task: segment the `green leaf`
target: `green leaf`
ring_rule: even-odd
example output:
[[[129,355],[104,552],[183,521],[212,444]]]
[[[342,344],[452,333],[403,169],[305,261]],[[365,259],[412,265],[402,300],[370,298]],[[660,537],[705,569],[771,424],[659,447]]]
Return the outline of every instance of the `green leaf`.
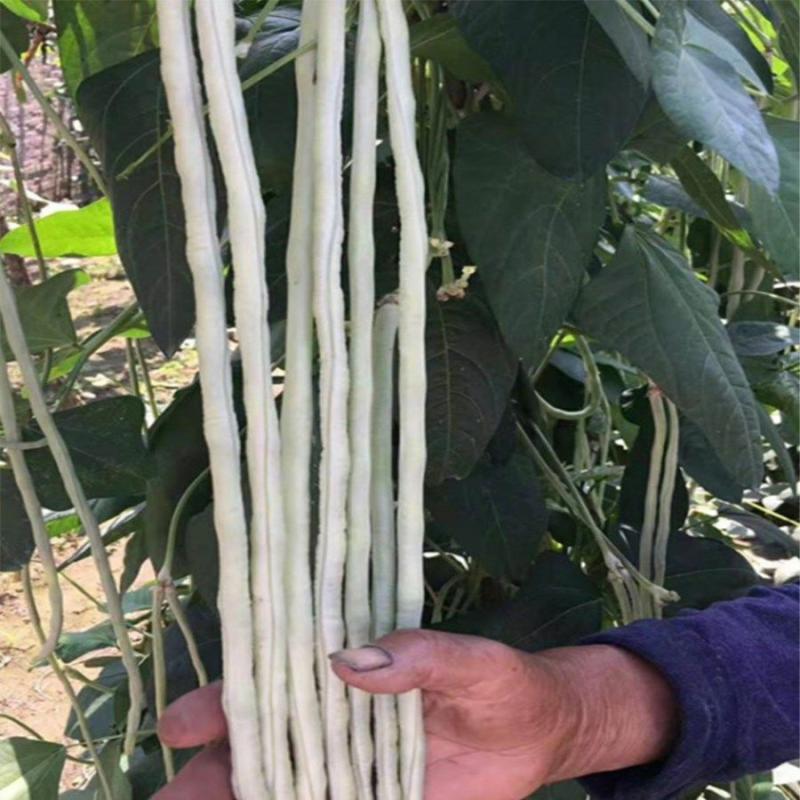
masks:
[[[179,180],[174,163],[174,148],[171,138],[126,179],[119,179],[119,174],[158,141],[168,124],[166,104],[159,72],[159,52],[153,50],[104,70],[83,81],[77,94],[77,104],[80,117],[101,160],[108,182],[119,255],[156,342],[166,355],[171,355],[189,333],[194,322],[194,302],[191,275],[185,255],[185,221]]]
[[[651,175],[642,190],[641,195],[646,201],[668,208],[678,209],[695,217],[707,219],[708,215],[704,208],[696,203],[684,189],[679,181],[660,175]]]
[[[63,745],[52,742],[14,737],[0,741],[0,800],[57,800],[60,779],[66,756],[66,751]]]
[[[31,286],[25,286],[15,290],[18,309],[28,348],[33,353],[39,353],[51,348],[74,344],[77,340],[66,297],[70,291],[89,282],[89,276],[81,270],[68,270],[57,274],[42,283]],[[7,360],[14,360],[3,330],[0,329],[0,344]]]
[[[680,131],[688,137],[699,140],[719,153],[753,180],[772,192],[777,190],[779,179],[778,159],[757,105],[746,93],[734,69],[714,53],[695,46],[690,42],[684,0],[675,0],[665,4],[657,24],[653,43],[653,84],[661,106]]]
[[[567,781],[543,787],[530,797],[529,800],[587,800],[587,795],[585,789],[576,781]]]
[[[800,165],[797,146],[800,135],[800,126],[796,121],[767,117],[766,123],[770,136],[776,147],[780,166],[780,181],[777,194],[772,196],[760,186],[751,184],[748,207],[752,217],[753,228],[771,256],[782,269],[788,278],[795,279],[800,268]]]
[[[500,464],[481,461],[464,480],[449,479],[437,487],[429,487],[426,493],[426,510],[429,516],[428,534],[448,547],[452,539],[462,547],[492,575],[499,578],[519,579],[524,575],[537,552],[547,528],[547,513],[535,469],[530,459],[521,454],[514,454],[507,462]]]
[[[39,219],[36,223],[36,229],[45,258],[75,257],[98,257],[115,255],[117,251],[110,204],[104,197],[80,209],[57,212]],[[33,259],[36,255],[28,225],[22,225],[8,233],[0,239],[0,252],[9,253]]]
[[[613,259],[584,289],[575,310],[575,316],[580,326],[608,349],[618,351],[647,373],[688,418],[698,425],[735,478],[745,486],[757,486],[763,473],[759,422],[754,398],[717,313],[718,299],[715,293],[696,278],[680,254],[658,236],[628,226]]]
[[[59,412],[54,415],[54,420],[71,454],[75,468],[88,498],[95,498],[144,494],[146,480],[152,473],[152,466],[143,442],[142,432],[144,417],[144,406],[138,398],[129,395],[104,399],[87,405]],[[46,448],[29,451],[27,459],[43,505],[51,509],[66,509],[72,505],[64,489],[52,455]],[[31,425],[25,432],[25,439],[35,440],[42,437],[37,426]]]
[[[11,11],[5,3],[0,3],[0,30],[18,56],[27,50],[29,43],[29,34],[25,20]],[[12,64],[4,52],[0,52],[0,75],[12,68]]]
[[[492,608],[477,609],[455,618],[440,627],[447,630],[485,636],[529,652],[570,645],[599,630],[602,623],[602,600],[592,582],[564,555],[546,551],[537,559],[528,577],[512,600]]]
[[[488,82],[495,85],[498,80],[488,63],[469,47],[462,34],[454,17],[449,14],[438,13],[424,20],[419,21],[410,27],[410,49],[413,56],[429,59],[439,64],[456,78],[472,83]]]
[[[464,478],[471,472],[496,430],[505,409],[516,376],[517,362],[504,343],[491,312],[472,289],[463,300],[453,299],[442,303],[431,297],[427,306],[426,345],[427,378],[426,411],[427,468],[426,481],[430,484],[438,484],[448,478]]]
[[[512,98],[512,112],[517,120],[525,144],[540,165],[556,175],[584,180],[596,174],[616,154],[633,132],[647,97],[646,90],[628,69],[624,60],[582,0],[541,0],[535,3],[510,0],[463,0],[453,5],[453,12],[469,45],[490,64]]]
[[[710,167],[689,147],[684,147],[671,163],[680,180],[690,197],[707,211],[710,218],[715,224],[732,234],[738,245],[745,249],[752,249],[754,245],[748,234],[742,228],[742,224],[726,198],[724,188]]]
[[[686,42],[693,47],[701,48],[715,54],[730,64],[740,76],[768,94],[772,93],[773,85],[771,71],[769,65],[750,40],[747,34],[729,14],[714,0],[689,0],[688,7],[690,13],[686,15]]]
[[[74,98],[82,81],[108,68],[124,62],[158,46],[158,33],[155,0],[61,0],[57,0],[54,4],[60,59],[66,83]]]
[[[218,545],[213,516],[213,502],[187,522],[185,531],[186,553],[189,570],[200,595],[210,608],[216,608],[219,583],[219,568]]]
[[[286,191],[291,184],[294,152],[296,121],[296,97],[294,68],[288,65],[245,92],[245,102],[252,145],[261,184],[262,193]],[[269,16],[244,59],[239,62],[239,74],[243,81],[297,48],[299,37],[299,9],[281,7]]]
[[[105,745],[100,754],[100,762],[109,780],[111,787],[111,793],[114,800],[132,800],[132,788],[127,776],[122,770],[121,761],[123,744],[121,740],[114,740]],[[96,775],[90,784],[94,786],[94,793],[91,800],[105,800],[105,793],[99,783]]]
[[[758,581],[758,577],[748,561],[731,547],[719,540],[690,536],[681,532],[674,532],[670,538],[668,546],[666,588],[679,594],[680,602],[665,607],[665,615],[670,616],[684,608],[702,609],[715,602],[732,599],[747,593]]]
[[[601,176],[583,184],[554,177],[540,168],[528,153],[512,122],[497,114],[480,114],[463,121],[458,127],[454,176],[459,225],[507,344],[533,369],[545,354],[551,337],[564,321],[577,296],[605,211],[605,178]]]
[[[11,470],[6,468],[0,468],[0,572],[15,572],[28,563],[34,551],[33,535],[23,502]]]
[[[672,124],[660,106],[655,96],[651,94],[639,119],[632,138],[626,145],[626,149],[639,152],[650,160],[660,164],[668,163],[681,149],[685,144],[688,137],[680,133]]]
[[[111,622],[104,622],[83,631],[63,633],[59,639],[56,651],[57,655],[66,663],[70,663],[91,652],[116,646],[116,640]]]
[[[645,89],[649,86],[651,78],[650,47],[647,35],[622,8],[618,3],[605,0],[585,0],[589,10],[614,44],[630,71]]]
[[[773,0],[772,5],[780,17],[779,34],[779,47],[786,60],[789,64],[794,75],[796,86],[800,81],[800,10],[794,0]]]
[[[783,480],[792,487],[792,492],[797,495],[797,475],[792,454],[788,448],[781,431],[772,420],[770,415],[764,407],[759,404],[758,409],[762,435],[768,444],[774,451],[777,464],[782,473]]]
[[[31,22],[47,22],[49,0],[0,0],[0,6],[4,6],[12,13],[22,18]],[[0,9],[0,14],[5,13]]]
[[[119,659],[104,667],[91,685],[84,686],[78,693],[78,702],[87,719],[91,736],[97,739],[115,734],[115,723],[117,718],[116,707],[118,698],[127,698],[127,678],[124,666]],[[72,739],[79,740],[83,738],[74,710],[71,708],[65,727],[64,735]],[[106,687],[102,691],[99,686]]]
[[[793,327],[769,321],[741,321],[727,324],[727,331],[735,351],[739,356],[752,357],[772,355],[783,351],[792,346],[800,346],[800,328]]]

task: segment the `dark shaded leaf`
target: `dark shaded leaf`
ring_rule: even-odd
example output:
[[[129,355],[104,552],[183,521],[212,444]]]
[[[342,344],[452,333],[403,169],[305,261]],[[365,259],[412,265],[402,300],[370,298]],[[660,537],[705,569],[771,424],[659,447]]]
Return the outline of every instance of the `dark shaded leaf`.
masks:
[[[83,80],[110,67],[133,58],[158,46],[158,33],[155,0],[127,0],[123,3],[113,0],[59,0],[53,4],[58,38],[60,62],[64,72],[65,81],[73,97]]]
[[[77,473],[87,497],[92,498],[123,496],[127,497],[134,493],[144,494],[146,480],[152,473],[152,466],[143,442],[144,407],[140,399],[132,396],[123,396],[104,399],[87,405],[59,412],[54,415],[54,420],[70,452]],[[64,489],[54,460],[48,449],[31,450],[27,457],[43,505],[52,509],[69,509],[72,504]],[[41,431],[34,424],[25,429],[25,438],[31,440],[42,439]]]
[[[690,138],[698,139],[719,153],[753,180],[772,192],[778,189],[779,167],[776,152],[755,102],[747,95],[735,70],[716,54],[690,43],[684,0],[676,0],[664,5],[653,40],[653,84],[661,106],[681,132]]]
[[[471,472],[496,430],[506,406],[516,376],[517,362],[504,343],[491,312],[475,291],[470,291],[464,299],[441,302],[432,297],[427,304],[426,347],[427,375],[426,416],[427,464],[426,481],[430,484],[437,484],[448,478],[464,478]]]
[[[116,641],[111,623],[105,622],[81,632],[69,632],[63,633],[59,640],[56,651],[57,655],[66,663],[72,662],[91,652],[116,646]]]
[[[449,621],[440,627],[447,630],[484,636],[530,652],[573,644],[600,629],[602,621],[602,600],[591,581],[565,555],[547,552],[537,559],[530,574],[514,598],[494,608],[475,610]]]
[[[584,788],[576,781],[567,781],[543,787],[534,794],[530,796],[529,800],[586,800],[587,794]]]
[[[706,211],[692,199],[678,181],[671,178],[659,175],[650,175],[641,193],[646,200],[666,208],[674,208],[696,217],[707,219],[708,215]]]
[[[453,540],[495,577],[517,579],[523,576],[540,547],[542,538],[547,529],[547,512],[533,463],[523,454],[515,454],[502,465],[481,461],[469,476],[461,480],[448,480],[436,487],[429,487],[426,493],[426,509],[428,513],[430,533],[438,542]]]
[[[104,70],[83,81],[77,94],[77,104],[80,117],[101,160],[107,178],[119,255],[156,342],[167,356],[172,355],[190,331],[194,321],[194,302],[191,276],[185,255],[185,224],[180,185],[174,162],[174,146],[170,138],[129,176],[123,179],[118,176],[157,142],[168,126],[167,107],[160,78],[159,51],[150,51]]]
[[[18,56],[27,50],[29,43],[29,35],[25,20],[7,8],[4,4],[0,2],[0,31]],[[4,52],[0,52],[0,75],[13,67],[12,63]]]
[[[11,470],[6,468],[0,468],[0,572],[15,572],[28,563],[35,549],[32,532],[20,493]]]
[[[605,0],[585,0],[591,13],[614,44],[630,71],[645,89],[649,86],[651,76],[650,53],[649,41],[647,35],[622,8],[619,4]]]
[[[512,98],[512,108],[526,146],[539,164],[554,174],[583,180],[597,173],[619,150],[633,132],[646,99],[646,91],[632,73],[606,33],[581,0],[541,0],[535,3],[516,2],[512,0],[460,0],[452,9],[468,43],[491,65]]]
[[[211,608],[216,608],[219,585],[219,569],[218,546],[213,515],[213,504],[208,504],[205,509],[191,518],[186,525],[185,537],[188,566],[198,592],[205,602]]]
[[[763,517],[739,508],[723,505],[719,509],[720,516],[736,522],[748,529],[762,542],[769,545],[777,545],[783,549],[785,556],[790,557],[800,556],[800,543],[786,532]]]
[[[73,344],[77,341],[75,331],[66,297],[70,291],[89,282],[88,276],[82,270],[68,270],[57,274],[43,282],[32,286],[24,286],[15,290],[18,309],[28,348],[33,353],[39,353],[51,348]],[[7,360],[15,360],[6,339],[4,331],[0,325],[0,344]]]
[[[5,800],[57,800],[60,779],[66,756],[66,751],[63,745],[46,741],[12,737],[0,741],[0,796]]]
[[[94,678],[94,683],[107,688],[104,692],[92,685],[83,687],[78,694],[78,702],[86,717],[92,737],[99,739],[113,734],[117,716],[116,706],[118,695],[127,695],[127,679],[125,669],[119,659],[103,668],[98,676]],[[65,728],[64,735],[69,738],[79,740],[83,738],[74,710],[70,710]]]
[[[660,106],[654,94],[651,93],[639,119],[632,138],[626,145],[626,149],[635,150],[654,162],[661,164],[669,163],[685,144],[688,137],[680,133],[672,124]]]
[[[759,404],[758,409],[762,435],[775,454],[775,458],[782,475],[784,481],[794,488],[793,493],[797,494],[797,473],[792,455],[785,443],[783,433],[772,420],[770,415],[764,407]]]
[[[718,299],[716,294],[696,278],[680,254],[658,236],[628,227],[611,263],[586,286],[576,307],[575,316],[581,326],[606,348],[619,351],[647,373],[688,418],[699,426],[736,479],[746,486],[757,485],[762,475],[760,430],[754,398],[717,313]]]
[[[605,177],[598,177],[585,184],[560,180],[543,171],[528,154],[511,121],[495,114],[480,114],[466,120],[458,127],[455,167],[455,190],[459,221],[471,257],[476,265],[506,343],[534,369],[546,352],[549,340],[565,319],[576,298],[605,212]]]
[[[715,602],[733,599],[747,593],[758,581],[758,577],[748,561],[731,547],[719,540],[695,537],[676,531],[670,538],[668,550],[666,588],[678,593],[680,601],[665,607],[665,615],[669,616],[684,608],[702,609]]]
[[[680,422],[679,462],[688,475],[714,496],[729,502],[740,502],[745,487],[736,481],[700,428],[682,414]]]
[[[800,346],[800,329],[769,321],[745,321],[729,323],[727,327],[728,334],[734,349],[739,356],[759,356],[772,355],[783,351],[792,346]]]
[[[497,78],[488,63],[469,47],[462,34],[455,19],[449,14],[435,14],[427,19],[416,22],[410,29],[410,49],[413,56],[429,59],[439,64],[456,78],[473,83],[489,82],[497,84]]]
[[[777,13],[780,19],[778,30],[780,50],[789,64],[793,72],[796,84],[800,83],[800,11],[795,0],[772,0],[771,6]]]
[[[777,194],[773,197],[759,185],[751,185],[748,207],[752,217],[753,228],[769,253],[790,280],[796,279],[800,270],[800,163],[798,153],[798,140],[800,136],[800,127],[796,121],[767,117],[765,123],[776,148],[780,165],[780,181]]]
[[[142,566],[145,562],[147,558],[147,551],[145,534],[143,529],[138,529],[131,537],[126,544],[123,567],[123,572],[120,578],[120,592],[124,593],[128,591],[138,576]]]

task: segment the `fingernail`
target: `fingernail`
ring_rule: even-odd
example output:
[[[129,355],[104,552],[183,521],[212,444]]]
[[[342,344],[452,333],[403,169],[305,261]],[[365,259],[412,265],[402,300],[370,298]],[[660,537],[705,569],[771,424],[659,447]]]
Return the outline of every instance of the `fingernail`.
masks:
[[[345,649],[334,653],[329,656],[332,662],[341,664],[357,672],[367,672],[374,671],[388,667],[393,664],[393,657],[389,652],[378,646],[370,645],[362,647]]]

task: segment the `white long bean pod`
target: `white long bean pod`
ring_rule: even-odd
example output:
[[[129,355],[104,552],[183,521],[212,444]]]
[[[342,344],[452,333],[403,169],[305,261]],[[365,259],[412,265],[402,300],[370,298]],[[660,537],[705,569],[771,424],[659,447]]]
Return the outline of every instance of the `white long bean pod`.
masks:
[[[130,640],[120,598],[96,518],[90,507],[75,470],[70,454],[47,405],[36,368],[28,348],[13,293],[3,268],[0,263],[0,318],[5,329],[7,341],[20,369],[34,416],[46,440],[67,493],[90,543],[92,553],[105,595],[108,612],[129,682],[130,709],[128,713],[125,743],[125,751],[129,756],[133,752],[144,702],[144,688],[136,655]]]
[[[676,405],[664,396],[668,419],[667,440],[662,479],[658,502],[659,510],[658,522],[656,528],[654,550],[654,581],[658,586],[663,586],[666,578],[667,554],[672,518],[672,502],[677,478],[680,430],[679,418]],[[660,616],[661,606],[656,604],[657,615]]]
[[[265,277],[265,214],[235,57],[235,19],[231,0],[195,0],[196,20],[211,123],[227,191],[229,232],[233,258],[234,308],[242,358],[247,431],[246,449],[251,502],[250,534],[251,556],[251,588],[253,604],[257,687],[265,771],[269,790],[276,798],[291,800],[295,794],[289,752],[288,723],[286,602],[284,578],[285,552],[285,531],[283,510],[280,437],[271,376],[271,344],[267,317],[269,301]]]
[[[391,296],[383,301],[375,315],[373,343],[373,379],[371,510],[373,537],[372,562],[372,588],[373,638],[379,638],[394,630],[396,617],[396,577],[395,505],[393,471],[393,440],[394,356],[398,325],[399,311],[396,296]],[[374,699],[377,794],[378,800],[400,800],[397,704],[394,695],[376,695]]]
[[[284,391],[281,418],[281,440],[292,445],[283,447],[284,504],[287,535],[287,589],[290,674],[290,707],[298,800],[326,800],[326,780],[321,711],[315,676],[314,628],[310,552],[310,475],[313,426],[313,393],[312,372],[313,354],[312,259],[314,104],[314,77],[316,54],[313,50],[299,57],[294,64],[298,103],[290,228],[286,260],[288,300]],[[314,40],[316,33],[317,0],[305,0],[303,4],[299,46]]]
[[[345,57],[345,0],[326,0],[318,17],[316,86],[315,98],[313,263],[314,267],[314,310],[320,358],[320,407],[322,450],[320,470],[320,527],[317,550],[315,601],[317,636],[317,667],[321,691],[325,742],[329,779],[329,790],[332,800],[350,800],[354,795],[354,780],[346,732],[348,728],[348,704],[344,685],[330,670],[328,655],[342,648],[344,641],[342,595],[346,550],[346,505],[349,469],[349,445],[347,433],[348,366],[344,324],[344,304],[340,281],[343,230],[342,209],[342,185],[341,126]]]
[[[651,387],[648,394],[654,430],[649,462],[648,479],[640,539],[640,548],[639,569],[642,575],[649,580],[653,577],[653,557],[655,537],[658,518],[659,490],[662,480],[662,469],[667,432],[664,404],[661,392],[657,387]]]
[[[398,565],[397,623],[400,628],[419,627],[424,604],[423,555],[424,533],[423,487],[426,457],[425,438],[425,403],[426,381],[425,343],[425,274],[428,261],[428,239],[425,210],[424,183],[417,153],[415,99],[412,86],[408,27],[402,0],[377,0],[386,60],[386,79],[391,143],[395,162],[397,193],[401,224],[400,259],[399,392],[400,443],[399,448],[397,529]],[[418,800],[423,794],[425,751],[421,696],[418,691],[398,697],[401,738],[401,781],[405,800]]]
[[[345,613],[348,647],[359,647],[368,643],[371,634],[369,578],[371,539],[370,497],[371,455],[370,450],[373,383],[372,370],[372,330],[375,299],[374,281],[375,255],[373,223],[376,170],[376,150],[381,42],[374,0],[361,0],[356,48],[354,91],[352,162],[350,168],[350,185],[348,235],[348,254],[350,305],[350,374],[349,427],[351,460],[348,499],[348,530],[345,587]],[[371,730],[371,697],[361,690],[350,688],[350,729],[352,758],[359,800],[368,800],[373,797],[373,773],[374,751]]]
[[[53,653],[62,630],[63,622],[63,598],[59,583],[58,574],[42,510],[23,450],[13,446],[14,442],[19,442],[21,438],[15,410],[12,389],[4,361],[2,347],[0,347],[0,419],[5,437],[11,445],[7,452],[7,458],[11,466],[31,528],[34,542],[42,563],[47,584],[50,613],[47,636],[35,660],[43,660]],[[5,268],[0,261],[0,271]]]
[[[174,130],[176,167],[181,180],[181,192],[186,216],[187,258],[192,272],[197,314],[196,330],[203,404],[204,431],[209,451],[214,501],[214,519],[220,546],[220,574],[219,607],[223,633],[224,707],[229,720],[234,789],[238,800],[264,800],[265,792],[253,658],[254,633],[248,579],[248,552],[247,529],[241,487],[240,453],[237,422],[234,410],[229,348],[226,325],[223,273],[216,228],[213,174],[207,146],[201,92],[192,45],[188,3],[183,0],[157,0],[160,36],[168,45],[161,50],[161,70]]]

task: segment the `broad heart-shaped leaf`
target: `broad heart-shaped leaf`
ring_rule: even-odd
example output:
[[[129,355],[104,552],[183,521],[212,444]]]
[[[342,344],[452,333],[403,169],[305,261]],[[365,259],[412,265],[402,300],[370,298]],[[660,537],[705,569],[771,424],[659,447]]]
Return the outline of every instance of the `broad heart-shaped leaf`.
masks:
[[[772,93],[773,85],[772,74],[768,63],[752,43],[749,37],[732,16],[723,10],[716,0],[689,0],[688,5],[690,13],[686,16],[687,32],[687,43],[715,53],[726,61],[744,78],[768,94]]]
[[[685,0],[674,0],[665,4],[659,19],[652,44],[653,56],[653,84],[661,106],[682,133],[705,144],[719,153],[753,180],[772,192],[777,190],[779,179],[779,166],[775,148],[769,136],[757,105],[746,93],[735,70],[716,54],[690,44],[686,15]]]
[[[71,454],[76,471],[88,498],[110,497],[121,495],[144,494],[146,480],[152,473],[152,466],[144,445],[142,434],[144,415],[144,407],[140,399],[129,395],[104,399],[87,405],[59,412],[54,415],[54,420]],[[57,468],[48,449],[32,449],[27,455],[27,460],[43,505],[54,510],[70,508],[72,504],[63,487]],[[35,440],[42,438],[38,426],[32,425],[25,432],[25,439]]]
[[[530,652],[573,644],[600,629],[602,622],[602,599],[590,579],[562,553],[545,552],[537,558],[529,575],[513,599],[492,608],[476,609],[439,626],[446,630],[484,636]]]
[[[410,47],[412,55],[430,59],[441,65],[456,78],[473,83],[489,82],[496,83],[497,78],[486,61],[469,47],[462,34],[454,17],[449,14],[438,13],[413,25],[410,29]]]
[[[665,241],[654,234],[628,227],[610,264],[585,286],[575,310],[575,317],[581,327],[608,349],[617,350],[650,376],[687,417],[698,425],[735,478],[745,486],[756,486],[763,475],[760,430],[754,397],[717,313],[718,296],[696,278],[681,255]]]
[[[541,168],[530,155],[511,121],[497,114],[480,114],[463,121],[458,127],[454,177],[459,225],[507,344],[534,369],[547,351],[549,339],[564,321],[578,293],[605,211],[605,176],[599,176],[583,184],[556,178]],[[538,6],[538,3],[511,3],[520,6]]]
[[[11,470],[7,468],[0,468],[0,572],[17,571],[29,562],[34,550],[33,536],[20,493]]]
[[[263,192],[278,192],[286,190],[291,182],[294,152],[296,121],[296,96],[294,70],[288,65],[245,92],[245,102],[253,149]],[[281,8],[270,15],[252,44],[245,58],[239,62],[239,73],[243,81],[295,49],[299,38],[299,9]]]
[[[441,303],[431,296],[427,305],[426,342],[427,377],[426,416],[427,463],[426,482],[435,485],[448,478],[464,478],[471,472],[496,430],[505,409],[516,376],[517,362],[506,346],[488,307],[473,289],[463,300],[454,299]]]
[[[67,0],[57,0],[54,4],[60,59],[66,82],[71,94],[75,98],[80,83],[85,79],[108,68],[139,55],[158,46],[158,32],[155,0]]]
[[[171,355],[189,333],[194,321],[194,303],[191,277],[185,254],[185,224],[180,185],[174,163],[174,148],[171,140],[165,143],[127,178],[121,180],[118,175],[157,142],[167,125],[167,111],[159,70],[159,51],[151,51],[102,71],[83,81],[77,94],[77,104],[81,119],[102,162],[108,183],[119,255],[156,342],[166,355]]]
[[[63,745],[52,742],[13,737],[0,741],[0,799],[5,800],[57,800],[60,779],[66,756],[66,751]]]
[[[632,137],[626,145],[626,149],[637,151],[652,161],[661,164],[669,162],[681,149],[685,144],[688,137],[680,133],[672,124],[660,106],[654,95],[651,91]]]
[[[12,11],[4,4],[0,2],[0,30],[16,53],[20,55],[28,48],[29,36],[25,20]],[[10,69],[12,65],[5,53],[0,51],[0,74]]]
[[[617,3],[610,3],[605,0],[585,0],[590,11],[614,44],[630,70],[644,88],[648,88],[651,79],[650,48],[647,35]]]
[[[88,276],[82,270],[68,270],[57,274],[42,283],[18,288],[15,292],[19,314],[28,347],[32,353],[39,353],[51,348],[74,344],[77,339],[66,298],[70,291],[89,282]],[[0,325],[0,344],[7,360],[15,360],[4,334]]]
[[[57,212],[38,220],[35,224],[44,258],[77,257],[98,257],[115,255],[117,251],[111,208],[107,199],[103,198],[80,209]],[[30,258],[36,255],[28,225],[23,225],[7,233],[0,241],[0,251]]]
[[[796,121],[766,117],[767,128],[777,150],[780,167],[780,182],[777,194],[773,197],[759,185],[751,185],[748,207],[751,213],[754,230],[770,254],[789,279],[796,280],[800,263],[800,164],[797,147],[800,127]]]
[[[518,2],[514,0],[461,0],[452,6],[468,44],[491,65],[512,99],[512,111],[518,121],[525,144],[541,166],[557,175],[583,180],[597,173],[618,151],[633,132],[647,96],[646,90],[629,70],[617,49],[582,0],[540,0],[536,2]]]
[[[429,520],[427,532],[434,540],[448,543],[452,540],[462,547],[494,577],[516,579],[523,577],[537,552],[547,528],[547,512],[533,463],[524,454],[514,453],[506,463],[490,463],[488,459],[482,460],[464,480],[451,479],[426,491],[426,509]]]

